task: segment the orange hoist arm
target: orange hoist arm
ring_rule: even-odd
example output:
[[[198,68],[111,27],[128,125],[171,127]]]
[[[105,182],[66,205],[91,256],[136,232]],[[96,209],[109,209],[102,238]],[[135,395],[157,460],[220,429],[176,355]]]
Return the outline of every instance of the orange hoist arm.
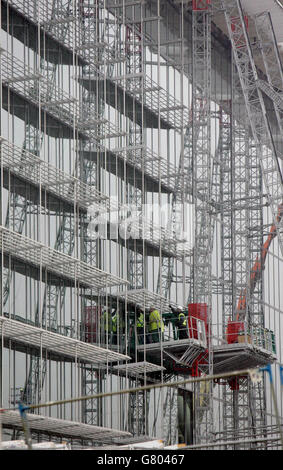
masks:
[[[253,294],[257,281],[261,279],[262,271],[265,267],[265,263],[268,251],[273,240],[277,234],[276,224],[273,224],[270,229],[268,236],[261,249],[260,260],[258,256],[251,271],[249,286],[250,288],[250,293]],[[244,320],[246,310],[247,296],[247,289],[245,289],[241,295],[238,302],[237,306],[236,315],[236,321]],[[281,203],[278,208],[278,213],[276,219],[276,223],[280,222],[283,216],[283,203]]]

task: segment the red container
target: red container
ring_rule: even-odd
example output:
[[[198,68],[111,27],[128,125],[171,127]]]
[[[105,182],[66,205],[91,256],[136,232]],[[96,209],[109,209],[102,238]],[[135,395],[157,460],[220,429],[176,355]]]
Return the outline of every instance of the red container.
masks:
[[[92,306],[90,307],[85,307],[84,313],[83,330],[84,341],[90,343],[96,343],[98,339],[98,321],[101,314],[101,309],[97,310],[97,306]]]
[[[228,323],[226,333],[226,339],[228,344],[237,343],[238,341],[238,336],[240,331],[244,331],[244,324],[243,322],[235,321],[228,320]]]
[[[208,313],[207,304],[203,303],[191,303],[193,304],[188,304],[188,323],[189,337],[192,338],[198,339],[197,320],[198,319],[204,321],[207,341],[208,341]]]

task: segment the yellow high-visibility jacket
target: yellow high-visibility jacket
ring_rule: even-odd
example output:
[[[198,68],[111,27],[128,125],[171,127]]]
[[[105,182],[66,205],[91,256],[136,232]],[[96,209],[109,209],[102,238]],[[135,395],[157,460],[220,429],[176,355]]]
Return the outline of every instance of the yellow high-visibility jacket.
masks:
[[[125,325],[125,321],[122,314],[117,312],[116,312],[114,316],[112,318],[112,329],[113,333],[116,333],[117,331],[118,328],[120,332],[121,331],[124,329]]]
[[[183,326],[186,327],[186,318],[184,314],[182,313],[180,313],[178,317],[180,324],[182,323]]]
[[[106,310],[103,314],[104,322],[104,327],[105,331],[111,331],[112,325],[112,320],[111,313],[110,313],[107,311]]]
[[[138,327],[136,328],[143,328],[144,326],[144,315],[145,314],[141,313],[138,318],[136,326]]]
[[[156,329],[161,329],[162,333],[164,330],[164,324],[158,311],[159,310],[155,310],[151,312],[149,316],[149,331],[158,330]]]

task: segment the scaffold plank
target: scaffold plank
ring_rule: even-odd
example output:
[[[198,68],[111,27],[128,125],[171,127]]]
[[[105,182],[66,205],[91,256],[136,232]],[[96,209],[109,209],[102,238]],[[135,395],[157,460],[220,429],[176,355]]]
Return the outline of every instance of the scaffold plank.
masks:
[[[122,372],[129,376],[135,377],[144,375],[145,374],[155,372],[159,372],[166,369],[165,368],[165,367],[158,365],[146,361],[142,361],[140,362],[133,362],[133,363],[114,365],[113,369],[119,371],[117,372]]]
[[[169,305],[176,307],[177,305],[176,303],[169,300],[155,292],[152,292],[146,289],[136,289],[132,290],[127,290],[125,293],[121,292],[117,294],[117,297],[121,297],[121,298],[125,299],[125,302],[132,303],[138,305],[142,308],[149,308],[153,306],[161,311],[166,312],[170,311]]]

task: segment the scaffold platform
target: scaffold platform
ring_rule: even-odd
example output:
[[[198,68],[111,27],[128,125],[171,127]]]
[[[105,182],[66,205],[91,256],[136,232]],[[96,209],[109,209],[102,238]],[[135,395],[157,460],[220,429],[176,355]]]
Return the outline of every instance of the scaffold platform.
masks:
[[[168,312],[170,309],[169,305],[176,307],[178,305],[174,302],[169,300],[157,293],[144,288],[145,289],[129,289],[123,293],[122,291],[117,293],[117,298],[122,300],[126,303],[130,303],[135,305],[139,305],[142,308],[149,308],[153,306],[162,312]]]
[[[159,372],[166,370],[165,367],[151,363],[147,361],[142,361],[140,362],[135,362],[124,364],[122,364],[116,365],[112,368],[119,373],[119,374],[135,378],[143,378],[144,375],[147,374]]]
[[[37,116],[39,111],[46,113],[45,124],[46,132],[55,137],[59,135],[68,139],[72,139],[74,128],[78,130],[81,140],[90,140],[101,143],[106,140],[125,135],[125,131],[118,129],[111,121],[100,116],[94,111],[86,115],[86,111],[81,109],[76,98],[67,93],[62,89],[56,86],[51,86],[50,78],[38,70],[28,66],[17,57],[1,48],[0,53],[3,91],[3,104],[4,108],[8,108],[9,97],[9,93],[15,93],[15,98],[9,106],[13,106],[15,114],[22,119],[24,118],[24,112],[22,100],[28,102],[30,109],[30,117],[34,127],[37,127]],[[34,85],[35,81],[40,82],[40,86]]]
[[[109,362],[115,362],[129,360],[129,356],[91,344],[80,341],[74,338],[69,337],[27,324],[23,321],[13,320],[6,317],[0,316],[0,334],[9,346],[11,341],[17,351],[26,351],[28,347],[34,354],[46,356],[46,353],[52,360],[76,361],[95,364],[101,364]]]
[[[73,64],[74,54],[79,65],[88,64],[82,54],[78,54],[77,50],[74,51],[75,41],[72,28],[70,28],[69,33],[63,40],[58,33],[59,28],[52,29],[48,26],[53,16],[53,8],[50,2],[40,0],[33,4],[24,0],[15,0],[9,1],[3,0],[3,18],[2,16],[4,30],[7,30],[11,23],[18,25],[14,29],[15,37],[22,41],[22,29],[28,21],[31,36],[35,38],[29,46],[36,51],[36,38],[38,34],[38,25],[40,25],[41,34],[40,39],[41,47],[45,46],[48,51],[48,56],[49,60],[56,64],[62,59],[64,65],[69,65]],[[65,21],[72,25],[75,23],[75,18],[72,14],[67,17],[61,18],[61,22]],[[58,46],[60,49],[60,54],[58,54]],[[60,19],[57,23],[60,24]]]
[[[220,346],[213,346],[213,369],[214,373],[225,373],[230,371],[251,368],[255,368],[264,366],[273,362],[276,360],[276,355],[273,353],[263,348],[247,343],[236,343],[232,344],[224,344]]]
[[[141,74],[141,77],[129,76],[103,77],[98,71],[91,76],[91,70],[86,78],[80,78],[79,81],[88,91],[95,91],[99,82],[106,83],[106,102],[113,107],[117,101],[120,102],[121,112],[131,119],[136,121],[140,125],[151,128],[172,129],[181,131],[189,121],[189,114],[188,109],[171,96],[161,87],[147,76]],[[160,121],[158,118],[158,109],[160,113]],[[135,108],[135,112],[133,115],[133,104]]]
[[[35,277],[38,277],[40,270],[47,270],[52,276],[52,281],[54,277],[58,280],[63,278],[68,281],[72,285],[78,285],[96,289],[103,289],[111,286],[118,285],[127,284],[127,281],[109,273],[103,271],[64,253],[60,252],[5,227],[0,226],[0,252],[3,252],[4,257],[8,255],[19,261],[16,265],[16,269],[20,270],[19,262],[21,261],[25,264],[29,264],[36,268]]]
[[[150,148],[141,145],[137,146],[132,146],[108,149],[101,146],[100,145],[98,151],[88,150],[86,146],[80,153],[82,157],[94,162],[98,163],[109,172],[129,182],[134,182],[137,188],[142,189],[145,183],[147,191],[173,193],[175,189],[175,181],[176,167],[161,156],[154,152]]]
[[[132,434],[126,431],[119,431],[121,430],[91,425],[66,419],[59,419],[36,414],[26,413],[28,425],[31,432],[41,432],[60,436],[66,438],[70,438],[84,440],[94,440],[101,443],[106,443],[110,442],[114,439],[130,438]],[[22,421],[19,411],[7,410],[1,413],[1,420],[3,427],[10,427],[22,430]]]
[[[80,179],[66,173],[55,166],[46,162],[30,152],[11,143],[6,139],[0,136],[0,146],[1,150],[0,159],[0,163],[3,167],[4,175],[4,184],[8,189],[11,184],[11,179],[12,175],[16,178],[34,186],[36,193],[34,197],[39,204],[39,187],[43,194],[48,193],[58,200],[65,201],[72,209],[75,205],[86,212],[90,204],[105,204],[110,199],[91,186],[85,183]],[[15,190],[18,194],[21,190],[21,184],[14,184]],[[45,202],[46,198],[42,196],[42,201]]]
[[[46,193],[57,199],[68,203],[70,210],[77,206],[86,212],[93,203],[99,209],[102,214],[109,215],[111,211],[116,213],[117,211],[122,210],[120,206],[115,207],[110,203],[109,198],[91,186],[84,183],[79,179],[69,175],[27,151],[22,149],[0,137],[1,153],[0,162],[2,163],[4,172],[4,186],[10,187],[12,175],[25,183],[29,183],[34,188],[34,192],[28,192],[35,202],[40,203],[39,191],[42,191],[42,204],[46,202]],[[154,256],[159,256],[159,241],[162,240],[162,250],[165,256],[182,256],[183,252],[182,247],[178,248],[178,241],[168,240],[166,229],[153,224],[144,220],[142,224],[132,223],[133,229],[145,232],[145,237],[141,236],[141,239],[130,239],[126,241],[130,249],[135,245],[136,249],[142,252],[143,248],[143,242],[145,242],[147,247],[148,253]],[[17,194],[21,194],[22,184],[15,184],[15,189]],[[47,204],[49,208],[56,208],[56,203],[47,200]],[[120,235],[117,239],[122,245],[126,242]],[[25,196],[25,186],[23,186],[23,191]]]
[[[278,41],[283,23],[283,0],[270,1],[268,12],[257,0],[158,0],[1,0],[2,40],[0,50],[2,125],[0,140],[1,202],[0,248],[2,281],[0,323],[0,341],[4,358],[0,361],[0,396],[2,403],[0,422],[5,440],[26,438],[26,443],[54,438],[58,442],[68,439],[68,446],[101,450],[132,442],[156,439],[155,447],[149,442],[144,448],[176,449],[182,441],[187,448],[266,449],[280,448],[280,422],[283,408],[281,355],[282,351],[280,277],[283,271],[283,182],[281,173],[283,122],[283,49]],[[17,405],[26,404],[27,428]]]

